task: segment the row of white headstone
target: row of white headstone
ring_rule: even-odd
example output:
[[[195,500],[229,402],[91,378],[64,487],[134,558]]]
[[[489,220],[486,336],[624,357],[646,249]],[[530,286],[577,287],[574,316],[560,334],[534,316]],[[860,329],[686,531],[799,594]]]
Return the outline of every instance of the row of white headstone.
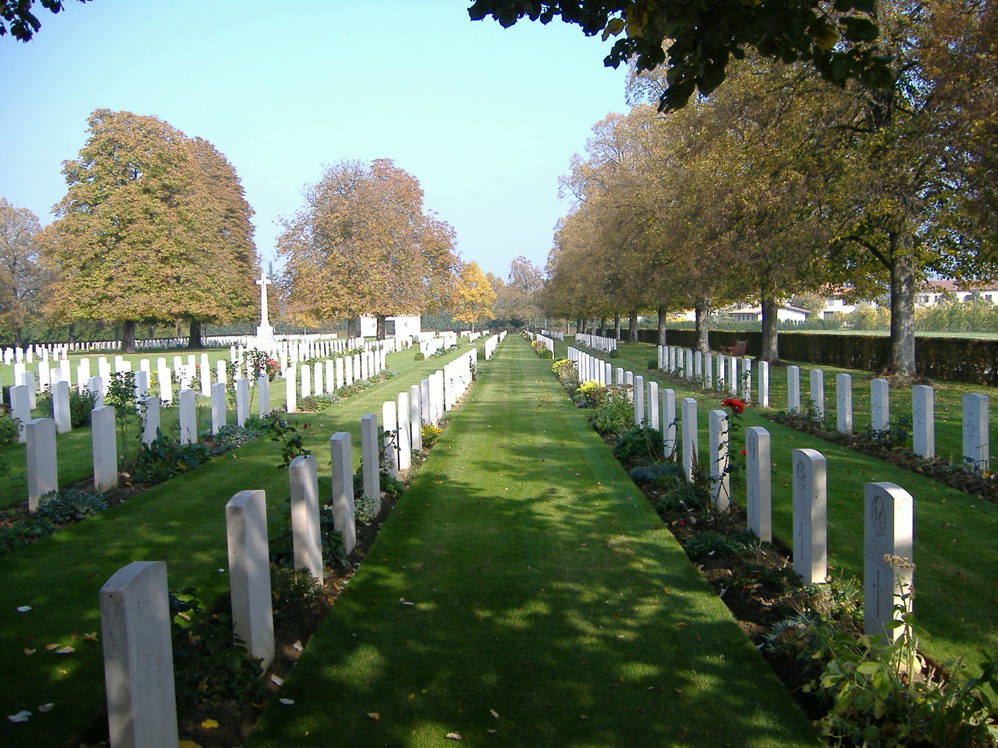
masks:
[[[166,567],[162,562],[138,562],[126,565],[108,579],[100,593],[102,636],[110,741],[111,746],[176,747],[178,737],[175,704]],[[266,667],[275,655],[265,492],[261,490],[239,491],[225,506],[234,636]],[[316,458],[309,455],[296,457],[289,466],[289,485],[294,562],[296,570],[306,571],[321,583],[323,572]],[[350,432],[339,432],[330,437],[333,526],[342,534],[345,550],[350,554],[356,545],[356,533],[351,442]],[[477,352],[471,350],[436,372],[443,386],[442,400],[432,395],[426,401],[432,413],[436,406],[449,410],[471,382]],[[378,456],[378,422],[373,413],[361,417],[362,464],[365,495],[381,499]],[[392,406],[406,406],[392,414],[411,416],[408,390]],[[421,392],[428,379],[413,387]]]
[[[542,329],[541,334],[546,336],[560,341],[564,341],[564,333],[560,331],[556,331],[552,330]]]
[[[286,410],[290,413],[297,412],[299,398],[332,394],[343,388],[378,376],[386,367],[388,350],[384,348],[368,350],[359,353],[290,366],[283,370],[286,394],[285,401]]]
[[[421,335],[418,343],[420,353],[425,357],[429,357],[437,352],[447,350],[457,345],[458,341],[458,336],[456,332],[445,331],[438,334],[425,334]]]
[[[900,612],[911,608],[913,533],[913,502],[910,493],[892,483],[867,483],[864,488],[865,523],[864,552],[864,632],[895,638],[901,631],[891,623]],[[693,397],[680,399],[680,418],[676,418],[676,392],[670,388],[660,391],[657,382],[618,368],[613,372],[605,362],[595,363],[591,355],[569,348],[569,359],[577,363],[580,381],[586,381],[583,372],[596,373],[602,368],[608,385],[630,387],[634,405],[634,425],[662,428],[663,456],[671,459],[679,446],[682,474],[692,482],[698,459],[698,403]],[[793,493],[793,568],[805,584],[823,583],[827,575],[826,460],[814,449],[794,449],[792,455]],[[746,432],[746,513],[748,528],[763,541],[772,542],[771,501],[771,452],[769,431],[761,427],[747,427]],[[708,455],[711,503],[720,512],[730,508],[728,412],[716,408],[708,413]],[[681,426],[681,444],[677,442],[677,424]]]
[[[541,333],[536,333],[528,330],[527,335],[532,342],[536,342],[539,341],[554,357],[555,344],[553,339]]]
[[[575,343],[597,351],[608,353],[617,350],[617,340],[614,338],[588,334],[580,333],[575,336]]]

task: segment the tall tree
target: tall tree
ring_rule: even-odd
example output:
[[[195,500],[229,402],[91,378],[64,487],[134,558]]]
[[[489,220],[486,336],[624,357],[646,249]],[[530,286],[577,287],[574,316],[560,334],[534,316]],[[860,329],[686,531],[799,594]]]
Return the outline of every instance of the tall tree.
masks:
[[[64,163],[63,173],[69,186],[65,197],[53,208],[57,219],[41,233],[42,259],[53,278],[47,289],[46,311],[57,320],[98,319],[122,324],[122,349],[133,350],[136,324],[141,322],[228,318],[253,304],[254,253],[247,236],[230,237],[231,211],[240,209],[234,201],[217,198],[226,179],[235,180],[234,172],[221,169],[222,158],[209,155],[207,144],[191,141],[183,133],[157,118],[101,109],[89,116],[89,137],[78,158]],[[229,190],[242,194],[237,184]]]
[[[497,315],[516,327],[540,323],[543,317],[543,311],[540,305],[539,291],[543,285],[544,279],[542,271],[527,258],[520,255],[511,260],[507,282],[497,291],[496,308]]]
[[[28,42],[41,27],[41,22],[32,10],[35,0],[0,0],[0,37],[10,33],[14,38],[23,42]],[[63,9],[63,0],[40,0],[39,5],[55,14]],[[82,3],[90,0],[77,0]]]
[[[422,190],[417,179],[387,159],[377,159],[369,165],[347,160],[327,168],[319,182],[305,189],[305,206],[284,222],[284,230],[277,241],[278,253],[286,258],[282,285],[289,315],[306,324],[328,319],[372,315],[378,317],[378,336],[383,337],[386,316],[416,314],[442,307],[450,297],[456,263],[454,229],[434,215],[424,212]]]
[[[454,286],[451,304],[453,319],[466,323],[474,330],[475,323],[494,317],[494,306],[496,295],[489,281],[476,262],[462,264],[458,273],[458,277]]]
[[[14,207],[4,198],[0,197],[0,334],[18,344],[23,343],[26,323],[35,310],[39,288],[42,282],[42,273],[38,263],[38,248],[36,239],[40,229],[39,219],[28,209]]]

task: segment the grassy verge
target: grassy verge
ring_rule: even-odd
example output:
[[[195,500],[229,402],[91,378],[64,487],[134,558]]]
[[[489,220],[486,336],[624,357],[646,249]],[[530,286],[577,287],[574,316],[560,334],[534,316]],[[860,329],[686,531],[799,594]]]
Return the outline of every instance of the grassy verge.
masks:
[[[170,590],[195,587],[200,598],[210,602],[228,593],[227,564],[224,505],[233,494],[244,489],[266,490],[271,537],[289,520],[282,512],[287,495],[287,473],[275,467],[280,463],[280,446],[266,439],[258,439],[194,471],[183,474],[140,495],[0,559],[0,667],[5,675],[0,681],[0,713],[7,715],[26,709],[34,714],[24,725],[0,719],[0,745],[64,745],[104,709],[103,668],[99,643],[86,635],[99,631],[98,590],[119,567],[136,560],[161,560],[167,563]],[[323,479],[319,495],[329,496],[329,435],[336,431],[350,430],[355,437],[354,459],[359,462],[359,417],[371,411],[380,415],[380,404],[454,357],[415,362],[411,351],[390,356],[389,365],[398,375],[322,412],[295,417],[297,424],[310,423],[305,445],[317,455]],[[61,655],[45,648],[51,644],[74,647],[73,653]],[[49,712],[38,712],[39,705],[55,704]],[[31,611],[17,612],[21,606],[30,606]]]
[[[863,484],[873,481],[892,481],[911,493],[915,501],[915,614],[924,631],[920,632],[921,647],[938,662],[961,658],[971,672],[976,672],[981,652],[998,652],[998,602],[993,581],[998,572],[998,555],[991,552],[998,529],[998,506],[949,488],[940,483],[822,439],[795,431],[764,418],[760,408],[747,408],[732,436],[732,450],[736,464],[745,464],[738,454],[743,447],[743,427],[764,426],[771,434],[772,449],[773,533],[789,545],[792,538],[791,452],[797,448],[814,448],[827,458],[828,553],[830,574],[863,579]],[[695,397],[700,404],[699,452],[704,455],[708,447],[705,410],[719,408],[722,395],[689,391],[680,383],[656,377],[682,397]],[[614,364],[642,373],[655,348],[646,344],[624,344]],[[946,384],[937,393],[937,403],[958,400]],[[744,506],[744,484],[736,479],[733,485],[733,499]],[[785,387],[785,370],[775,369],[773,377]],[[959,394],[961,386],[951,386]]]
[[[448,733],[473,746],[497,740],[506,745],[813,745],[816,739],[808,723],[642,497],[551,376],[549,362],[537,359],[522,340],[512,337],[484,373],[465,405],[457,412],[351,582],[312,641],[280,693],[295,704],[270,706],[250,739],[250,745],[446,745]]]

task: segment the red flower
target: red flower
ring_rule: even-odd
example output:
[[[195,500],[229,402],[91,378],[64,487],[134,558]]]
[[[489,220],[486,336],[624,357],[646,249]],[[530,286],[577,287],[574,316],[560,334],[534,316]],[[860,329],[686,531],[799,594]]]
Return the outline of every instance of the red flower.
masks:
[[[735,398],[728,398],[721,401],[722,406],[730,408],[734,414],[741,414],[745,408],[744,402]]]
[[[746,449],[742,448],[740,452],[741,456],[746,456]]]

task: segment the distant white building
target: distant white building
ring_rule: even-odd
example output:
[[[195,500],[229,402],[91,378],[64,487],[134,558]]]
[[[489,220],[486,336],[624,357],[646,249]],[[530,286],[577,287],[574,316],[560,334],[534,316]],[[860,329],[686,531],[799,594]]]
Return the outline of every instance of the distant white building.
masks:
[[[808,310],[787,304],[783,304],[777,310],[777,318],[779,322],[801,322],[805,321],[810,313]],[[762,318],[762,310],[761,306],[755,306],[753,307],[744,307],[727,310],[733,321],[740,322],[761,322]]]
[[[998,283],[984,284],[966,284],[961,287],[955,281],[948,279],[928,281],[917,290],[915,296],[915,306],[933,306],[939,303],[948,296],[955,301],[963,302],[976,298],[998,304]]]
[[[417,338],[421,331],[421,316],[403,316],[387,317],[385,334],[389,337],[408,338]],[[372,316],[360,316],[360,335],[365,338],[377,336],[377,318]]]

